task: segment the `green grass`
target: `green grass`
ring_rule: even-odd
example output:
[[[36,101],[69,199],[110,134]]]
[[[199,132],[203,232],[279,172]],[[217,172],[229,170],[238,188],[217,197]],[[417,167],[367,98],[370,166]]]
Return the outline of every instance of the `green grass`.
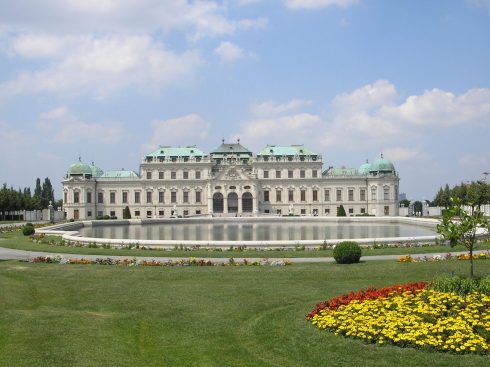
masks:
[[[264,257],[275,258],[282,257],[286,258],[301,257],[333,257],[333,250],[309,251],[282,250],[280,251],[273,250],[263,251],[247,250],[241,251],[236,250],[230,251],[217,251],[195,250],[190,251],[180,250],[174,250],[164,251],[160,250],[122,249],[110,249],[68,246],[57,246],[39,243],[34,243],[27,237],[22,235],[20,231],[15,232],[0,234],[0,247],[12,248],[14,249],[61,253],[86,254],[107,256],[111,255],[134,256],[173,257],[221,257],[225,258],[232,257],[262,258]],[[402,248],[362,249],[362,256],[379,255],[397,255],[425,253],[444,253],[454,251],[464,251],[463,246],[452,248],[448,246],[439,245],[433,246]],[[476,246],[476,250],[486,249],[490,249],[490,243],[481,243]],[[59,237],[47,237],[59,241]]]
[[[371,345],[318,330],[305,320],[305,315],[319,302],[339,294],[373,285],[379,287],[399,283],[431,279],[435,276],[452,272],[467,274],[467,262],[409,263],[373,262],[350,265],[322,264],[297,264],[287,267],[210,267],[159,268],[38,264],[8,261],[0,263],[0,366],[302,366],[488,366],[489,356],[461,356],[393,347]],[[476,262],[476,272],[481,275],[488,272],[487,264]]]

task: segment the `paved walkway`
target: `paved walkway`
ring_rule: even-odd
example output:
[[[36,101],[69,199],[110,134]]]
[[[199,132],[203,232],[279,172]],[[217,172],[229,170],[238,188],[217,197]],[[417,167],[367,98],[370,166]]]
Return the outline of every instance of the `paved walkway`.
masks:
[[[94,260],[98,258],[124,259],[133,258],[144,260],[154,260],[162,262],[171,261],[178,261],[182,259],[188,259],[194,257],[156,257],[134,256],[95,255],[79,254],[54,253],[35,251],[27,251],[0,247],[0,260],[28,260],[40,256],[61,256],[65,258],[71,258],[80,259],[82,258]],[[318,258],[270,258],[271,261],[278,260],[286,260],[295,263],[330,263],[336,261],[331,257],[320,257]],[[361,261],[385,260],[396,260],[400,255],[377,255],[375,256],[365,256],[361,257]],[[437,256],[445,257],[447,253],[427,253],[425,254],[411,254],[412,259]],[[251,261],[259,261],[267,257],[265,256],[262,258],[252,258],[248,257],[240,258],[234,257],[235,261],[240,262],[244,259]],[[217,263],[224,263],[229,261],[228,257],[223,258],[204,258]],[[454,256],[461,254],[468,254],[467,250],[460,252],[450,252]],[[485,250],[473,252],[476,254],[483,252],[488,252]]]

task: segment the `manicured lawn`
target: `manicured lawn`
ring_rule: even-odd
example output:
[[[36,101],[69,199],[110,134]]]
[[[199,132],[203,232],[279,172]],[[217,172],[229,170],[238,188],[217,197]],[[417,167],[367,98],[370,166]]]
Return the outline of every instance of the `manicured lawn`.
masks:
[[[56,246],[39,243],[33,243],[29,238],[22,235],[20,231],[10,233],[0,234],[0,247],[15,248],[15,249],[62,253],[101,255],[144,256],[167,257],[234,257],[261,258],[266,257],[273,258],[282,257],[286,258],[297,257],[329,257],[333,256],[333,250],[309,251],[282,250],[260,251],[249,250],[239,251],[235,250],[231,251],[216,251],[196,250],[190,251],[180,250],[160,251],[162,250],[120,249],[111,249],[80,247],[66,246]],[[442,245],[436,246],[401,248],[363,249],[362,252],[363,256],[376,255],[401,255],[406,254],[429,253],[459,251],[466,250],[461,246],[453,248]],[[476,245],[476,250],[490,249],[490,243]],[[53,236],[54,241],[60,239]]]
[[[460,356],[386,346],[380,347],[341,337],[319,330],[306,321],[304,317],[316,303],[339,294],[373,285],[378,287],[399,283],[430,279],[439,274],[467,274],[469,263],[460,261],[421,263],[371,262],[352,265],[320,264],[297,264],[286,267],[197,267],[167,268],[38,264],[5,261],[0,264],[0,366],[305,366],[488,366],[489,356]],[[481,275],[489,272],[488,261],[475,261],[476,273]]]

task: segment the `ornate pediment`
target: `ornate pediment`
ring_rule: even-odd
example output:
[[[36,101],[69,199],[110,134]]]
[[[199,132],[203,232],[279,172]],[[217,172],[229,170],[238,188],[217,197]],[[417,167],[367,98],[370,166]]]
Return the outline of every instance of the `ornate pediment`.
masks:
[[[247,172],[244,171],[238,167],[234,166],[231,166],[220,172],[214,179],[214,181],[252,181],[250,177],[248,176]]]

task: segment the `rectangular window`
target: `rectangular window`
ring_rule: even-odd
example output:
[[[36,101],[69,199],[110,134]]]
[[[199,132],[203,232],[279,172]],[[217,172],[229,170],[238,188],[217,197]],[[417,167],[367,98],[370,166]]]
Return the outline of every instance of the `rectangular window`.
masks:
[[[317,178],[318,176],[318,171],[317,170],[313,170],[312,172],[312,176],[313,178]]]
[[[152,193],[151,191],[147,191],[146,194],[146,202],[148,203],[152,203]]]
[[[201,171],[196,171],[195,174],[195,178],[197,179],[201,179]]]
[[[128,192],[123,192],[122,195],[122,203],[128,203]]]
[[[189,177],[189,172],[188,171],[184,171],[183,174],[183,179],[188,179]]]
[[[80,196],[79,192],[74,192],[74,203],[77,204],[79,203],[79,196]]]
[[[67,192],[64,192],[64,203],[67,203]]]
[[[306,209],[301,209],[301,215],[306,215]]]
[[[324,190],[324,201],[328,202],[329,200],[330,202],[330,190]]]
[[[159,191],[158,196],[159,194],[159,203],[164,203],[164,196],[165,192],[163,191]]]
[[[188,210],[184,210],[183,212],[183,216],[186,217],[189,215],[189,211]]]
[[[300,170],[300,178],[305,178],[305,170]]]
[[[197,210],[195,211],[196,215],[200,215],[201,214],[201,210]]]
[[[276,190],[276,202],[280,202],[282,201],[281,194],[282,194],[281,190]]]
[[[288,170],[288,178],[291,178],[289,179],[293,178],[293,174],[294,174],[293,170]]]
[[[176,179],[176,171],[172,171],[171,174],[171,179]]]
[[[115,211],[110,211],[110,217],[115,217],[116,215],[115,216]]]
[[[115,204],[115,200],[116,194],[115,192],[110,192],[110,204]]]
[[[365,201],[366,199],[366,191],[365,189],[361,189],[360,192],[360,199],[361,201]]]
[[[159,210],[159,217],[164,217],[164,210]]]
[[[267,214],[271,212],[270,211],[269,209],[265,209],[264,212],[265,213]]]
[[[276,214],[281,215],[282,215],[282,210],[281,209],[277,209],[276,212]]]
[[[385,200],[389,200],[389,187],[385,187],[383,191],[383,199]]]
[[[87,211],[87,217],[92,217],[92,211]]]
[[[184,191],[183,194],[183,201],[184,203],[188,203],[189,201],[189,193],[188,191]]]
[[[354,213],[354,209],[353,208],[349,208],[348,211],[349,214],[353,214]]]
[[[103,215],[103,211],[97,211],[97,215],[98,217],[102,217]]]
[[[151,218],[152,216],[152,211],[150,210],[146,212],[147,218]]]
[[[171,203],[176,203],[177,201],[177,193],[176,191],[172,191],[171,194]]]
[[[141,211],[137,210],[135,212],[135,217],[139,217],[140,216],[140,212]]]
[[[366,212],[365,208],[361,208],[360,211],[361,214],[365,214]]]
[[[264,191],[264,202],[269,202],[269,191]]]
[[[196,203],[201,203],[201,193],[200,191],[196,191],[195,195],[195,199]]]
[[[266,170],[264,170],[263,173],[263,178],[269,178],[269,172]]]
[[[288,193],[288,198],[289,202],[293,202],[294,200],[294,190],[289,190]]]
[[[151,171],[147,171],[146,174],[146,178],[148,179],[152,179],[152,172]]]
[[[349,189],[348,192],[348,200],[350,201],[354,201],[354,191],[353,189]]]
[[[87,197],[86,199],[87,203],[91,203],[92,201],[92,192],[87,192]]]
[[[141,200],[140,195],[141,197],[141,193],[138,191],[137,191],[133,194],[135,194],[134,198],[134,202],[138,204],[139,204]]]
[[[103,203],[103,194],[104,193],[100,192],[98,194],[98,203]]]
[[[281,171],[277,170],[276,171],[276,178],[281,178]]]
[[[313,201],[318,201],[318,192],[317,190],[314,190],[312,191]]]
[[[160,180],[164,179],[164,172],[163,171],[159,171],[159,178]]]
[[[377,189],[376,187],[372,187],[371,190],[371,200],[377,200]]]
[[[301,190],[301,194],[300,197],[301,201],[306,201],[306,190]]]
[[[390,211],[389,210],[389,206],[384,206],[384,215],[389,215]]]
[[[330,209],[328,208],[325,209],[325,214],[328,215],[330,214]]]
[[[342,191],[341,189],[337,189],[336,194],[336,200],[338,201],[342,201]]]

